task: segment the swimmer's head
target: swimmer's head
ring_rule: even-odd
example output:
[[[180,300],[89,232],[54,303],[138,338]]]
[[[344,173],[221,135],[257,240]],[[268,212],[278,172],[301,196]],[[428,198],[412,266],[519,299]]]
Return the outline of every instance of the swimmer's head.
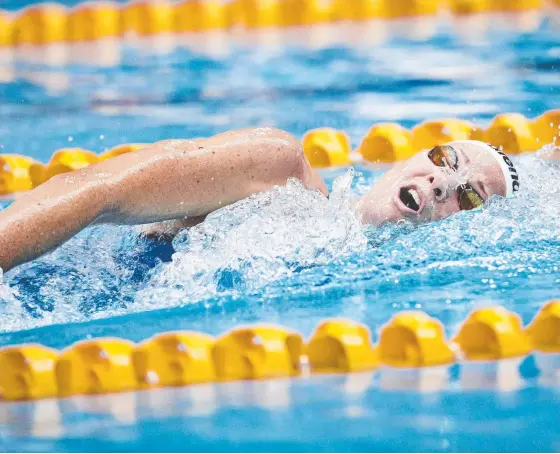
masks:
[[[452,142],[418,153],[408,160],[398,163],[385,174],[359,202],[358,211],[363,222],[376,225],[403,220],[419,223],[442,219],[462,210],[469,210],[479,207],[493,195],[508,197],[519,189],[518,174],[512,162],[503,152],[482,142],[466,140]]]

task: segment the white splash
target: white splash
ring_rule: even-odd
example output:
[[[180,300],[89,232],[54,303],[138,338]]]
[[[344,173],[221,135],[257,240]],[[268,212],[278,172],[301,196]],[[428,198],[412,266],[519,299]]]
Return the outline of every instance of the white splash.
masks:
[[[256,195],[213,213],[200,225],[180,233],[174,241],[175,252],[172,263],[163,264],[156,270],[148,286],[137,295],[135,304],[152,306],[175,305],[210,297],[226,290],[241,291],[245,294],[260,289],[268,283],[293,274],[298,268],[325,264],[366,248],[367,240],[353,211],[350,198],[350,187],[355,171],[350,170],[335,181],[329,200],[318,192],[306,190],[298,180],[291,180],[285,187],[277,187],[270,191]]]
[[[12,326],[21,323],[21,320],[26,318],[25,310],[21,307],[21,303],[17,300],[18,294],[17,289],[11,287],[4,282],[4,276],[2,268],[0,268],[0,304],[1,308],[0,311],[2,319],[2,325]]]
[[[351,191],[354,173],[352,169],[336,179],[329,200],[319,193],[307,190],[296,180],[214,212],[200,225],[180,233],[174,242],[175,252],[172,262],[158,265],[148,272],[149,267],[138,261],[148,253],[131,228],[100,226],[90,228],[48,255],[10,271],[0,283],[0,331],[14,331],[56,323],[68,323],[200,302],[218,305],[224,296],[241,297],[251,294],[266,299],[282,293],[311,292],[314,278],[319,283],[328,272],[337,284],[371,279],[397,281],[409,276],[416,281],[410,287],[414,298],[421,297],[424,275],[433,269],[446,268],[446,273],[436,276],[438,282],[463,278],[464,267],[498,269],[514,277],[518,271],[556,273],[556,247],[560,238],[560,206],[557,182],[560,172],[560,166],[548,163],[534,154],[518,157],[521,191],[512,199],[495,198],[481,210],[460,213],[442,221],[415,228],[406,225],[388,226],[382,229],[368,229],[361,227],[353,211],[351,199],[368,187],[379,174],[359,178]],[[133,278],[140,265],[146,273],[140,279]]]
[[[354,171],[350,170],[335,180],[329,200],[318,192],[306,190],[297,180],[223,208],[209,215],[204,223],[180,233],[174,241],[175,252],[172,263],[159,263],[140,284],[131,277],[135,267],[130,264],[138,259],[137,253],[143,249],[133,228],[101,226],[89,228],[51,253],[11,271],[0,286],[1,318],[0,332],[14,331],[58,323],[69,323],[192,303],[227,294],[246,294],[262,290],[267,284],[292,275],[302,268],[331,263],[367,247],[367,240],[354,213],[351,202]]]

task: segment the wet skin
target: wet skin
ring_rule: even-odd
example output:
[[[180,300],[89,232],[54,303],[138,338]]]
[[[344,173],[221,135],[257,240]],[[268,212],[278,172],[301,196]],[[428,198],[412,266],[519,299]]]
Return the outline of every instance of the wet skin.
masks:
[[[418,153],[408,160],[398,163],[387,172],[383,176],[361,200],[358,205],[362,222],[368,224],[381,224],[406,219],[416,223],[420,223],[438,220],[460,211],[457,188],[462,184],[469,184],[484,201],[495,194],[505,196],[506,191],[505,182],[500,167],[495,160],[481,145],[450,142],[449,144],[457,151],[458,161],[457,171],[435,165],[428,157],[428,150]],[[412,209],[404,204],[400,196],[402,189],[414,189],[419,197],[418,209]]]
[[[273,128],[257,128],[227,132],[207,139],[162,141],[136,151],[72,172],[56,176],[18,199],[0,214],[0,266],[5,271],[54,249],[88,226],[101,223],[118,224],[143,224],[147,233],[167,233],[170,237],[181,228],[201,221],[207,214],[251,195],[286,183],[289,178],[300,179],[306,188],[328,194],[322,179],[311,167],[304,154],[299,141],[288,133]],[[399,163],[386,173],[358,203],[357,213],[363,223],[378,225],[403,219],[422,222],[440,219],[458,211],[457,185],[467,181],[485,200],[493,194],[505,195],[505,183],[498,164],[475,146],[457,146],[460,157],[457,173],[434,165],[428,158],[426,152],[419,153],[406,162]],[[410,209],[399,197],[402,189],[415,191],[415,197],[419,199],[418,209]]]

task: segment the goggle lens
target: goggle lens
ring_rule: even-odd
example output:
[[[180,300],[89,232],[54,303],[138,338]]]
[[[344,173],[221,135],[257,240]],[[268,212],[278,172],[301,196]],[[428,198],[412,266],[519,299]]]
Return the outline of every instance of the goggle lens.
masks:
[[[428,157],[436,166],[449,168],[455,170],[457,169],[458,161],[457,153],[450,145],[440,145],[442,146],[437,146],[428,152]],[[471,210],[479,207],[483,205],[484,201],[473,189],[466,185],[461,185],[458,189],[459,206],[461,210]]]
[[[452,169],[456,169],[458,162],[457,153],[451,146],[445,145],[434,147],[428,154],[428,158],[436,165],[440,167],[448,167]]]
[[[481,207],[484,202],[482,198],[471,188],[461,186],[458,191],[459,205],[461,210],[470,210]]]

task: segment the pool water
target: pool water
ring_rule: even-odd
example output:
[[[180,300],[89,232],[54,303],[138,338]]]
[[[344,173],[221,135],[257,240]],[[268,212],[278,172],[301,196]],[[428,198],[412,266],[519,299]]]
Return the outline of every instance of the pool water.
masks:
[[[417,228],[406,224],[378,229],[358,226],[351,205],[385,170],[382,166],[322,171],[333,194],[328,201],[294,182],[213,213],[202,225],[180,233],[171,246],[140,241],[134,227],[100,226],[89,229],[48,255],[5,273],[0,291],[0,346],[35,341],[58,349],[87,337],[114,336],[139,341],[162,331],[187,329],[216,334],[243,323],[274,322],[309,335],[322,318],[342,316],[367,324],[376,338],[379,327],[400,310],[419,309],[442,320],[450,336],[473,308],[496,303],[520,314],[526,324],[545,301],[558,297],[560,229],[559,168],[542,160],[543,151],[516,157],[523,189],[513,200],[492,199],[485,208]],[[374,122],[397,121],[408,127],[426,119],[456,116],[485,126],[496,113],[512,111],[532,117],[560,105],[560,36],[552,21],[546,19],[535,30],[521,32],[509,22],[494,17],[475,34],[473,24],[439,20],[421,37],[403,24],[382,41],[365,24],[354,28],[352,43],[340,40],[340,28],[323,28],[319,39],[300,32],[241,35],[229,41],[217,33],[203,45],[199,38],[126,42],[95,49],[86,65],[74,48],[57,49],[57,64],[34,53],[11,55],[4,51],[0,68],[0,151],[25,154],[44,161],[59,147],[79,146],[99,152],[121,143],[207,136],[227,129],[259,125],[279,127],[299,136],[313,127],[328,126],[346,130],[355,146]],[[6,450],[244,450],[527,451],[560,449],[558,384],[544,380],[530,356],[513,373],[516,386],[472,389],[461,378],[461,368],[454,367],[440,392],[389,390],[378,375],[327,376],[304,379],[220,385],[0,406],[0,447]]]

